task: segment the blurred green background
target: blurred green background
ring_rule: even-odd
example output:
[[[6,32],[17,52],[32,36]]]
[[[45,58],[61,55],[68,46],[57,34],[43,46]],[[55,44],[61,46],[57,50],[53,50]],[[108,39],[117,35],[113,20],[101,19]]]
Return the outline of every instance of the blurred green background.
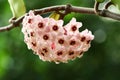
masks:
[[[83,24],[83,28],[80,30],[87,28],[92,31],[95,36],[94,42],[93,40],[91,46],[91,47],[88,52],[86,52],[82,58],[74,60],[75,61],[70,61],[66,64],[62,63],[58,64],[46,62],[41,61],[38,56],[34,55],[32,51],[27,49],[27,47],[23,40],[23,35],[21,32],[21,28],[19,27],[13,29],[9,31],[4,32],[0,32],[0,80],[120,80],[120,22],[113,20],[100,17],[93,15],[83,14],[74,13],[67,15],[65,18],[65,22],[68,22],[73,16],[77,18],[77,21],[81,21]],[[57,5],[61,5],[69,3],[75,6],[88,7],[93,7],[94,3],[94,0],[24,0],[27,8],[27,12],[31,9],[38,9],[49,6]],[[4,26],[8,24],[8,21],[12,16],[7,0],[0,0],[0,26]]]

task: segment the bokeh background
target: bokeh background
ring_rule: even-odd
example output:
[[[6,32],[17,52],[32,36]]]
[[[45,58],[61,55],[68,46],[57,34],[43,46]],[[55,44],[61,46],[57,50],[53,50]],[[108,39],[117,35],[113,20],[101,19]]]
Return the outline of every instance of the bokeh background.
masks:
[[[83,24],[83,28],[80,29],[82,30],[86,28],[87,28],[92,31],[95,36],[95,38],[93,42],[92,40],[91,48],[86,52],[82,58],[78,59],[78,58],[73,61],[68,61],[70,62],[66,64],[62,63],[58,64],[46,62],[41,61],[38,56],[34,55],[32,51],[27,49],[27,47],[23,40],[23,35],[21,32],[21,27],[18,27],[11,30],[10,31],[0,32],[0,80],[120,80],[120,22],[115,20],[103,18],[98,16],[85,14],[72,13],[72,14],[67,15],[64,20],[66,24],[72,17],[76,17],[77,21],[81,21]],[[27,12],[32,9],[38,9],[43,8],[48,6],[61,5],[69,3],[75,6],[87,7],[91,7],[92,8],[94,4],[94,0],[24,0],[27,8]],[[0,26],[3,26],[8,25],[8,21],[12,16],[9,5],[7,1],[8,0],[0,0]],[[42,16],[48,16],[48,14],[44,15]]]

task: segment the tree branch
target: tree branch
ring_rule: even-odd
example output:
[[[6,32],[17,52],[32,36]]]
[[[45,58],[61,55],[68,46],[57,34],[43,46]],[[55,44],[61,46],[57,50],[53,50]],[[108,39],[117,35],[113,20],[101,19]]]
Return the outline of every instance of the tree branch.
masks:
[[[40,9],[35,9],[34,12],[36,14],[43,14],[48,13],[54,11],[62,11],[60,10],[65,11],[70,11],[68,12],[67,13],[67,14],[71,12],[79,13],[88,14],[93,14],[105,17],[111,18],[117,20],[119,20],[120,22],[120,14],[114,13],[109,11],[105,9],[106,10],[101,10],[100,9],[99,14],[96,14],[93,8],[78,7],[74,6],[66,5],[61,5],[57,6],[53,6]],[[18,26],[19,24],[20,26],[20,22],[21,23],[23,19],[26,14],[22,16],[16,20],[12,21],[14,22],[7,26],[0,27],[0,32],[7,31],[12,29]],[[71,7],[68,7],[69,6]]]

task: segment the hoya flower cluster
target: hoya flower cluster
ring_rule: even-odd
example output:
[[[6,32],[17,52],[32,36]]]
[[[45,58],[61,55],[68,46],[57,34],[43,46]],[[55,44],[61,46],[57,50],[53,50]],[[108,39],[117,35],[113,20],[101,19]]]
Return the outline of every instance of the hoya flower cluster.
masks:
[[[69,60],[72,60],[78,57],[80,58],[83,54],[85,52],[89,49],[91,40],[95,39],[91,32],[86,29],[84,31],[80,32],[79,33],[79,29],[82,25],[82,23],[80,22],[76,22],[76,19],[74,18],[72,18],[70,22],[64,26],[63,25],[63,20],[55,20],[52,18],[46,17],[48,18],[44,18],[39,15],[34,15],[33,11],[30,11],[28,16],[27,14],[23,20],[23,26],[22,31],[24,34],[24,40],[28,47],[28,48],[33,50],[36,55],[38,55],[41,60],[46,61],[52,61],[56,63],[62,62],[65,63]]]

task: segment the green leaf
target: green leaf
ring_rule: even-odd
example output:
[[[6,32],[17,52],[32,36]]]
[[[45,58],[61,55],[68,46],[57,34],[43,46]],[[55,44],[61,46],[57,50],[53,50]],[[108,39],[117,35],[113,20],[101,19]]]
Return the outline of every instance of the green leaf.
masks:
[[[112,0],[110,1],[120,9],[120,0]]]
[[[26,10],[25,5],[23,0],[8,0],[8,1],[10,5],[10,7],[14,18],[15,17],[17,18],[23,15],[24,13],[25,15]]]
[[[55,12],[52,12],[49,17],[55,19],[55,20],[59,20],[60,16],[61,15]]]
[[[100,3],[101,3],[105,1],[106,0],[95,0]]]

